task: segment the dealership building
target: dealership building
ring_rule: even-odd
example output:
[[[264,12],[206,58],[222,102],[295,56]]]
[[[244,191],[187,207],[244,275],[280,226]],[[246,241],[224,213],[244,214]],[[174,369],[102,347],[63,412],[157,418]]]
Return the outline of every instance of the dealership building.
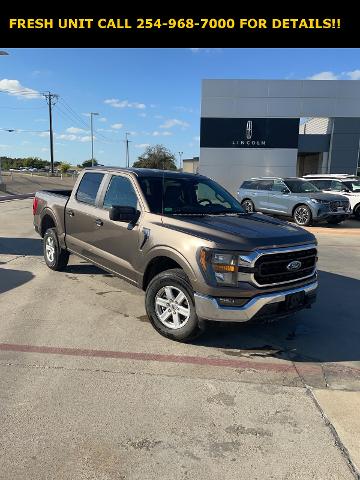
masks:
[[[242,180],[256,176],[300,176],[310,173],[346,173],[355,174],[359,172],[360,126],[360,81],[294,80],[202,80],[200,151],[199,172],[217,180],[234,194]]]

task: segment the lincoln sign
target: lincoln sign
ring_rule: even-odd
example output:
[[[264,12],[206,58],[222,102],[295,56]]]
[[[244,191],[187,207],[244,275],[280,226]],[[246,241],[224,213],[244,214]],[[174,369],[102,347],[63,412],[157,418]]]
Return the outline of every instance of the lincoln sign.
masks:
[[[298,148],[299,118],[202,118],[201,123],[200,146],[204,148],[281,148],[294,149]]]

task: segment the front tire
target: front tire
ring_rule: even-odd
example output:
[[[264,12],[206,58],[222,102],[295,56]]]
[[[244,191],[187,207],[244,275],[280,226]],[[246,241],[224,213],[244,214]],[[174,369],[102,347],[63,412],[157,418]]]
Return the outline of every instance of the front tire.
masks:
[[[360,204],[359,204],[357,205],[356,205],[353,212],[356,219],[359,220],[360,220]]]
[[[199,320],[196,313],[193,292],[191,285],[185,273],[180,269],[170,269],[159,274],[152,279],[147,288],[145,302],[146,311],[152,325],[158,333],[168,338],[176,341],[185,342],[192,340],[201,334],[204,329],[204,325]]]
[[[312,216],[310,208],[306,205],[298,205],[295,209],[293,214],[293,218],[296,224],[300,226],[307,226],[311,225],[312,221]]]
[[[51,228],[46,230],[43,240],[43,250],[45,262],[50,269],[58,271],[63,269],[67,266],[69,258],[69,253],[67,250],[61,249],[55,228]]]
[[[253,202],[249,199],[246,199],[242,201],[241,204],[246,212],[248,213],[252,213],[255,212],[255,207]]]

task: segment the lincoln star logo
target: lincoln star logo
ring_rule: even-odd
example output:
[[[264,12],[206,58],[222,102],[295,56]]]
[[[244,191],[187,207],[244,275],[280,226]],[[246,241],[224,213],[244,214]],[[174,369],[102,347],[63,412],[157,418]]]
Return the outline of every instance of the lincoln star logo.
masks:
[[[246,138],[247,140],[251,140],[253,133],[253,124],[252,120],[248,120],[246,126]]]
[[[285,268],[289,271],[295,271],[299,270],[302,265],[301,261],[295,260],[291,262]]]

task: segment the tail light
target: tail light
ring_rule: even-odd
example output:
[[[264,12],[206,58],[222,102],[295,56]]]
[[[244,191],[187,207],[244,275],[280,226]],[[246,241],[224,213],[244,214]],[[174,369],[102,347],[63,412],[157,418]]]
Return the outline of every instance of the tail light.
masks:
[[[35,215],[37,210],[38,204],[38,199],[35,195],[33,202],[33,215]]]

